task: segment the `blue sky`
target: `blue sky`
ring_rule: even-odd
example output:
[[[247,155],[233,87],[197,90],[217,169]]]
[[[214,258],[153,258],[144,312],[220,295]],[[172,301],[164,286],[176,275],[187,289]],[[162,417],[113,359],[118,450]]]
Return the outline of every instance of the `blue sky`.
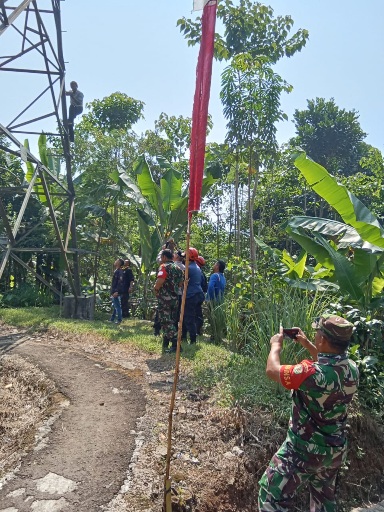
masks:
[[[64,48],[68,81],[76,80],[87,101],[102,98],[116,91],[120,91],[145,102],[145,120],[136,125],[137,132],[152,128],[154,121],[161,114],[191,116],[198,47],[189,48],[176,26],[177,19],[182,16],[195,17],[198,13],[191,13],[192,0],[148,0],[144,1],[122,0],[66,0],[61,3]],[[310,38],[305,48],[290,59],[285,58],[276,65],[276,71],[294,87],[292,94],[282,96],[282,107],[289,117],[289,121],[279,125],[278,140],[282,143],[295,134],[291,116],[295,109],[305,109],[307,100],[317,97],[334,98],[338,107],[358,110],[362,129],[368,133],[367,142],[384,151],[384,140],[382,126],[384,115],[383,83],[384,73],[384,33],[382,26],[384,15],[384,0],[370,0],[364,3],[353,0],[272,0],[268,2],[277,15],[291,14],[295,22],[294,28],[305,28],[309,30]],[[35,77],[26,77],[16,73],[0,73],[0,123],[7,124],[21,101],[24,105],[33,90]],[[214,62],[210,110],[215,125],[208,140],[222,142],[225,135],[225,122],[219,97],[221,72],[224,65]],[[8,54],[12,38],[6,34],[0,37],[1,55]],[[49,129],[41,123],[38,129]],[[39,4],[44,5],[47,0],[39,0]]]

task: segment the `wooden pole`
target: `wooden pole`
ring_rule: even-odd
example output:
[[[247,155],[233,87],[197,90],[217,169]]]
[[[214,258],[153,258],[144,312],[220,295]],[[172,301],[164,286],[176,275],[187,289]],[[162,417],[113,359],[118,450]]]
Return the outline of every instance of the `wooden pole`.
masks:
[[[166,463],[166,469],[164,483],[164,504],[165,512],[172,512],[171,491],[170,465],[172,444],[172,436],[173,416],[176,394],[177,385],[179,377],[180,354],[181,348],[181,343],[182,329],[188,283],[189,275],[189,258],[190,236],[190,230],[192,217],[192,213],[188,213],[188,220],[186,242],[186,259],[185,266],[184,283],[178,328],[177,345],[175,365],[174,376],[169,413],[168,426],[168,437]]]

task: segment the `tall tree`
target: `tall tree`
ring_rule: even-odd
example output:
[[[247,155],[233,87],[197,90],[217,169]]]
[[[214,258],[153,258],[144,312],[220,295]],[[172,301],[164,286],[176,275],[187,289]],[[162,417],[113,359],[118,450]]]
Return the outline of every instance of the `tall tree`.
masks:
[[[241,172],[243,165],[245,148],[248,167],[248,223],[252,240],[253,234],[253,205],[255,200],[259,176],[259,168],[263,161],[267,145],[269,151],[275,151],[274,130],[274,123],[284,116],[279,109],[279,97],[283,89],[288,90],[288,86],[273,71],[271,66],[284,56],[291,56],[304,47],[308,38],[308,31],[303,28],[291,34],[294,22],[290,16],[275,16],[272,8],[251,0],[241,0],[236,4],[231,0],[224,0],[219,3],[217,15],[222,22],[223,30],[215,35],[215,57],[219,60],[231,61],[223,73],[221,98],[224,106],[224,113],[228,121],[228,134],[226,139],[235,155],[234,192],[235,197],[233,201],[236,227],[236,255],[240,255],[240,241],[241,225],[240,198]],[[176,22],[190,45],[196,45],[200,40],[200,19],[194,20],[183,18]],[[251,259],[255,264],[255,246],[251,241]],[[269,116],[263,114],[263,109],[268,112]]]
[[[234,58],[229,66],[223,71],[221,97],[224,107],[224,114],[228,121],[226,141],[237,153],[245,151],[248,165],[248,222],[250,237],[250,256],[252,268],[256,268],[256,246],[254,240],[254,206],[258,188],[260,169],[268,164],[273,158],[277,151],[276,130],[276,122],[288,118],[280,108],[280,96],[283,91],[289,92],[291,88],[280,76],[276,74],[264,59],[254,59],[248,54],[242,54]]]
[[[84,115],[82,121],[83,125],[90,123],[91,127],[95,127],[105,133],[114,130],[129,130],[143,115],[144,103],[128,96],[126,93],[116,92],[100,100],[95,100],[89,103],[86,107],[90,108],[90,112]]]
[[[240,0],[236,6],[232,0],[225,0],[218,3],[217,16],[222,22],[224,34],[215,33],[215,57],[219,60],[229,60],[239,54],[248,53],[254,58],[261,56],[267,57],[271,63],[275,63],[284,56],[290,57],[303,48],[309,36],[308,30],[300,29],[294,34],[290,35],[294,22],[290,15],[274,17],[274,12],[272,8],[261,3],[250,0]],[[200,42],[201,32],[201,22],[199,17],[196,21],[184,17],[178,20],[177,24],[188,41],[188,45],[193,46]]]
[[[349,111],[338,107],[333,98],[327,101],[323,98],[307,101],[307,110],[295,110],[294,117],[297,137],[292,139],[291,143],[302,147],[311,158],[326,168],[334,175],[339,174],[346,176],[353,175],[359,169],[359,161],[363,155],[364,149],[362,142],[366,136],[360,125],[358,112],[353,109]]]

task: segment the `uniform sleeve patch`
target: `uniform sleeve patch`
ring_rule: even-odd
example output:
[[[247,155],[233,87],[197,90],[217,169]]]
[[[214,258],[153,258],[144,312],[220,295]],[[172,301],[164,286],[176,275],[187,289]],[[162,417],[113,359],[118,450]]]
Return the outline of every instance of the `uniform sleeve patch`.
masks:
[[[157,277],[162,279],[166,279],[167,275],[168,275],[167,272],[166,268],[163,265],[161,268],[160,266],[159,273],[158,271]]]
[[[300,363],[295,365],[282,365],[280,368],[280,379],[283,386],[288,389],[298,389],[303,382],[311,375],[316,371],[312,361],[308,360],[304,360]]]
[[[303,365],[301,364],[297,364],[299,365],[295,365],[293,369],[293,373],[295,374],[299,374],[303,373],[304,369],[303,371]]]

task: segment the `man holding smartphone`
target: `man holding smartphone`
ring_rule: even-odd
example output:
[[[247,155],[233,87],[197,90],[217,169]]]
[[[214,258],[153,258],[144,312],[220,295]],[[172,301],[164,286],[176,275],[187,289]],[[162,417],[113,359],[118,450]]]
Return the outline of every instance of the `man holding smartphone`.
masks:
[[[286,439],[271,460],[269,466],[260,480],[259,505],[259,512],[287,511],[296,491],[306,485],[310,488],[310,512],[332,512],[336,511],[335,494],[335,486],[337,474],[346,457],[346,432],[347,408],[357,390],[358,380],[358,370],[354,362],[348,359],[347,351],[354,326],[339,315],[323,315],[315,320],[312,326],[316,331],[314,343],[310,342],[302,330],[298,328],[298,333],[294,339],[309,351],[311,358],[294,365],[280,365],[280,358],[284,334],[282,329],[270,339],[271,348],[267,362],[266,372],[269,378],[292,390],[292,410]]]

